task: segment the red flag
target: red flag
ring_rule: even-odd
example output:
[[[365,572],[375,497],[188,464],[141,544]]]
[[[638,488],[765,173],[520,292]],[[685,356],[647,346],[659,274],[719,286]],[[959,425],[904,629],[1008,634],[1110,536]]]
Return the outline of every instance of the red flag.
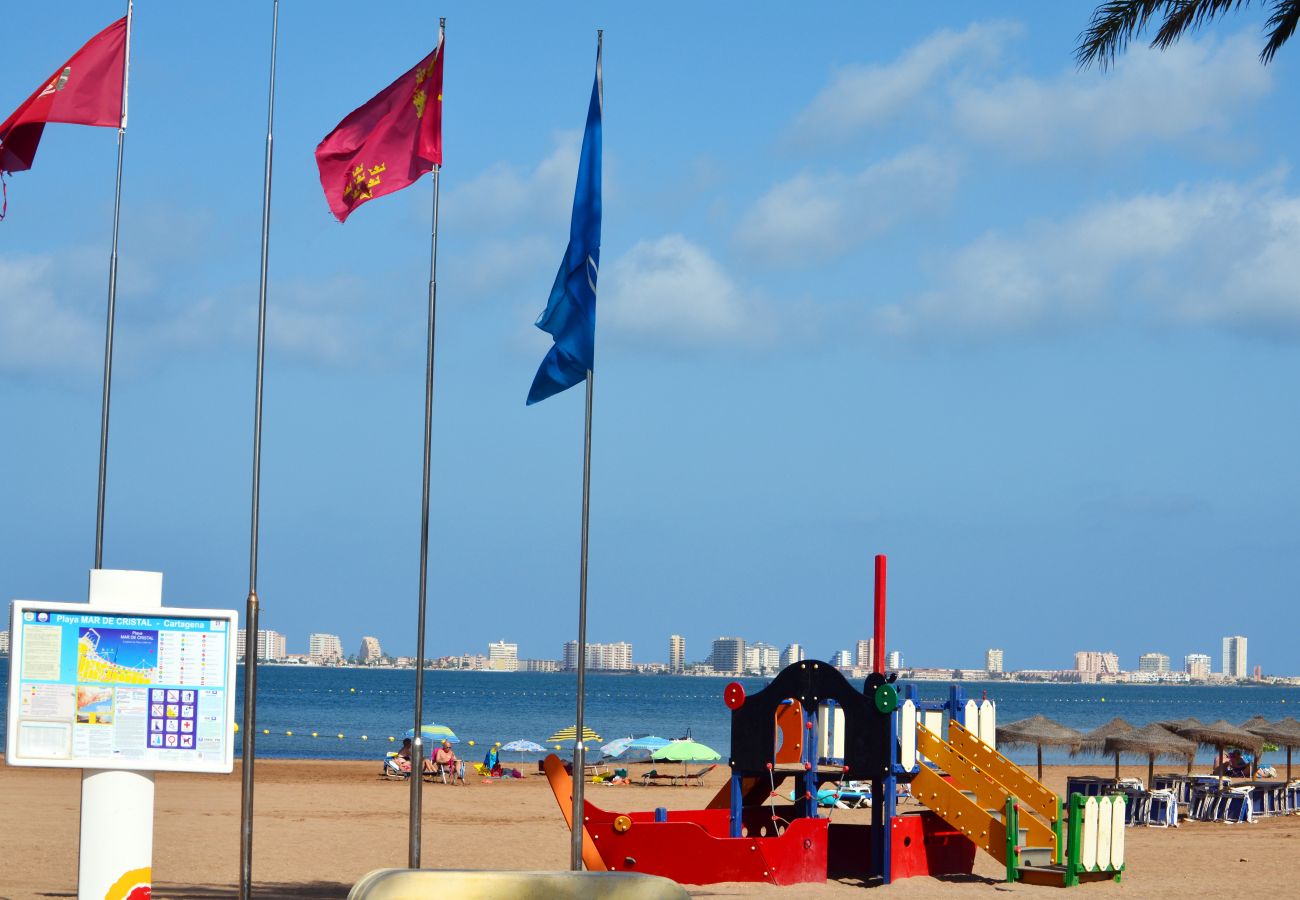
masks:
[[[92,38],[48,79],[37,91],[0,125],[0,172],[18,172],[31,167],[45,124],[51,122],[113,127],[125,126],[124,81],[128,26],[125,16]]]
[[[443,42],[441,35],[436,50],[357,110],[353,111],[319,144],[315,152],[324,193],[335,217],[342,223],[363,202],[403,189],[442,163],[441,121],[443,73]]]

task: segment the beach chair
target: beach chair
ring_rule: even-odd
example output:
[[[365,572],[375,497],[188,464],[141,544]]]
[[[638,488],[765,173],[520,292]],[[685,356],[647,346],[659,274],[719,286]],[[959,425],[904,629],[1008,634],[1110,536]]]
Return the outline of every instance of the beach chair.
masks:
[[[651,769],[640,776],[642,786],[666,782],[670,784],[675,784],[675,780],[678,776],[671,774],[662,774],[657,772],[657,770]]]
[[[717,764],[715,763],[693,773],[687,773],[673,776],[672,784],[688,785],[693,783],[699,786],[703,786],[703,778],[717,768]]]
[[[383,762],[382,775],[386,778],[402,780],[409,778],[409,771],[404,770],[399,766],[397,754],[395,751],[387,753]]]
[[[1163,789],[1150,791],[1145,797],[1144,824],[1153,827],[1178,827],[1178,802],[1174,790]]]

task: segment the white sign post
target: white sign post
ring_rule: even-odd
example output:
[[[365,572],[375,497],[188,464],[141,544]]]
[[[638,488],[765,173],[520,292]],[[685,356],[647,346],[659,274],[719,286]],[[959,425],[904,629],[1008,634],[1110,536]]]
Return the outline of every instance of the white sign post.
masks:
[[[90,572],[89,604],[15,600],[11,606],[11,661],[5,762],[12,766],[82,768],[78,896],[84,900],[139,900],[151,894],[155,771],[231,773],[233,762],[237,614],[233,611],[162,607],[162,573],[97,569]]]
[[[153,772],[98,769],[83,769],[82,777],[78,890],[79,900],[125,900],[141,888],[152,891],[152,852],[155,784]],[[91,570],[88,602],[92,609],[148,613],[162,607],[162,573],[114,570]]]

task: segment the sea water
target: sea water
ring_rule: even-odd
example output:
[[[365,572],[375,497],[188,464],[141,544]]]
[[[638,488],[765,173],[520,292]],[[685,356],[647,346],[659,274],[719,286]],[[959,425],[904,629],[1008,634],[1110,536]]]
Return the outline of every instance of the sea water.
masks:
[[[263,665],[258,669],[257,756],[273,758],[373,759],[396,747],[413,724],[414,670]],[[1287,686],[1095,685],[996,682],[962,682],[968,698],[986,696],[995,701],[1000,724],[1039,714],[1084,732],[1120,715],[1135,725],[1190,716],[1208,722],[1226,719],[1236,725],[1257,714],[1272,720],[1300,713],[1300,688]],[[508,673],[426,670],[424,682],[424,719],[450,726],[460,739],[458,754],[477,760],[491,743],[525,739],[545,744],[547,736],[574,723],[576,679],[573,674]],[[732,678],[588,673],[585,722],[606,741],[625,736],[651,734],[671,739],[688,735],[718,751],[726,761],[730,743],[730,714],[722,701],[723,689]],[[8,695],[9,659],[0,659],[0,737],[3,741]],[[917,689],[922,699],[947,699],[947,682],[918,682]],[[1019,763],[1032,762],[1036,752],[1031,748],[1006,751]],[[761,689],[769,679],[741,678],[747,694]],[[1046,750],[1045,762],[1066,762],[1070,758],[1062,751]],[[242,721],[242,671],[240,667],[237,719]],[[1282,754],[1265,756],[1276,763]]]

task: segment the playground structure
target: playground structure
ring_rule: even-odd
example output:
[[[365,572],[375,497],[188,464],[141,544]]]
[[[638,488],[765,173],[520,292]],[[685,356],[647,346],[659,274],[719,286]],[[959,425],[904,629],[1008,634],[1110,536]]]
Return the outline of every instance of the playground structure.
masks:
[[[899,689],[885,671],[885,557],[876,557],[874,668],[860,691],[830,664],[813,660],[791,664],[751,697],[737,681],[726,685],[723,700],[731,712],[731,777],[704,809],[616,813],[584,802],[583,862],[589,870],[650,873],[689,884],[748,881],[785,885],[826,880],[829,875],[878,879],[883,885],[904,877],[971,874],[976,852],[988,853],[1004,868],[1006,881],[1066,887],[1087,881],[1120,879],[1124,866],[1124,798],[1073,797],[1064,822],[1061,799],[995,750],[996,708],[992,701],[967,699],[961,686],[951,685],[945,701],[920,700],[913,685]],[[820,804],[841,798],[849,785],[870,785],[871,823],[833,821],[834,809],[823,816]],[[543,765],[570,828],[572,781],[554,754]],[[899,813],[900,789],[917,804]]]

